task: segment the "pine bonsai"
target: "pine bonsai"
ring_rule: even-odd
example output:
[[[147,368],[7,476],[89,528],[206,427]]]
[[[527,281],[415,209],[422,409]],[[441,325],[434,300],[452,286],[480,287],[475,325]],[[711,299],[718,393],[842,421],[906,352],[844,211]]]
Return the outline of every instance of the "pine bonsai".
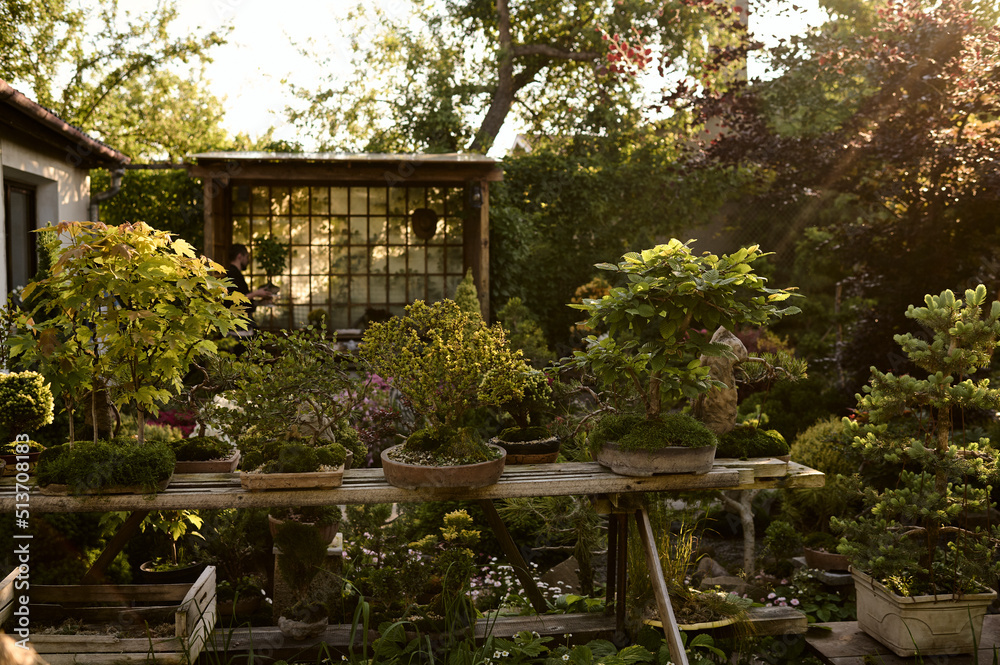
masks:
[[[865,423],[845,419],[845,427],[854,435],[853,444],[867,459],[897,465],[899,481],[882,490],[868,486],[861,490],[866,510],[856,519],[831,519],[844,536],[837,550],[851,558],[853,566],[900,595],[957,594],[991,589],[1000,570],[995,554],[1000,538],[1000,527],[972,527],[968,516],[986,511],[992,506],[988,488],[997,478],[996,452],[987,438],[966,442],[961,435],[963,415],[975,410],[1000,408],[1000,390],[991,387],[988,378],[974,378],[978,371],[988,366],[1000,338],[1000,302],[994,301],[984,314],[988,295],[983,285],[965,292],[964,301],[948,289],[937,296],[926,295],[924,307],[910,306],[905,315],[923,326],[931,335],[904,334],[893,337],[911,362],[926,374],[924,378],[880,372],[873,367],[870,383],[858,397],[858,411],[868,417]],[[914,436],[888,436],[888,428],[902,419],[912,421]]]

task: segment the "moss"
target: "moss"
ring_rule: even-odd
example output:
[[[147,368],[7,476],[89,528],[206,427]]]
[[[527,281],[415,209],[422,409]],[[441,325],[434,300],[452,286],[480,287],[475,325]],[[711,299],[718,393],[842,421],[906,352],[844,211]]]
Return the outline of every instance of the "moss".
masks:
[[[214,437],[202,436],[169,442],[178,460],[187,461],[204,461],[222,459],[226,458],[233,454],[232,446]]]
[[[327,552],[327,545],[315,527],[296,521],[286,521],[279,526],[273,541],[283,554],[277,558],[278,567],[286,582],[294,589],[301,593],[305,591],[325,560]]]
[[[33,453],[40,452],[45,449],[45,446],[38,442],[33,440],[27,441],[14,441],[3,444],[0,444],[0,455],[8,455],[25,454],[25,450],[23,446],[27,445],[27,453]]]
[[[676,413],[670,413],[656,420],[649,420],[640,416],[616,414],[603,417],[590,435],[591,447],[595,451],[608,442],[617,442],[621,450],[656,450],[667,447],[685,447],[694,448],[716,445],[717,441],[715,435],[702,424],[689,415]]]
[[[507,428],[501,431],[498,438],[504,442],[513,443],[536,441],[549,438],[551,435],[545,427],[539,426],[524,429],[517,427],[513,427]]]
[[[351,425],[345,420],[341,420],[337,425],[334,434],[334,440],[341,445],[347,450],[352,452],[356,464],[360,464],[364,460],[368,453],[368,449],[361,441],[360,436],[356,428]]]
[[[48,448],[40,454],[37,475],[39,485],[59,484],[69,486],[73,493],[91,492],[116,487],[138,487],[145,491],[155,491],[156,485],[171,476],[175,463],[174,453],[167,444],[150,442],[140,445],[131,439],[117,439],[112,441],[78,442],[71,447],[67,444]]]
[[[448,460],[447,464],[470,464],[488,461],[496,458],[494,450],[485,445],[480,434],[475,428],[469,427],[450,428],[441,427],[439,428],[425,428],[412,433],[404,445],[404,450],[411,452]]]
[[[248,454],[243,465],[244,470],[255,470],[259,468],[263,473],[303,473],[319,471],[322,466],[336,467],[344,464],[346,457],[346,449],[338,443],[330,443],[324,446],[316,447],[297,441],[270,442],[260,450]]]
[[[788,455],[790,449],[783,436],[775,430],[765,430],[747,425],[741,425],[720,437],[717,458],[737,458],[768,457]]]

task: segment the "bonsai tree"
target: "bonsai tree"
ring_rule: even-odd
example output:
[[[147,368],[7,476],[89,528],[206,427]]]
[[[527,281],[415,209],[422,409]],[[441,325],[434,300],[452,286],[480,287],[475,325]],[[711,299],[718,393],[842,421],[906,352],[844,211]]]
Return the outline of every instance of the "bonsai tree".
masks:
[[[406,315],[371,324],[365,333],[360,349],[361,355],[378,375],[391,379],[424,427],[411,434],[403,448],[414,453],[429,453],[464,459],[466,463],[493,459],[496,454],[483,443],[482,436],[465,421],[470,412],[481,407],[498,406],[523,397],[527,381],[520,352],[511,351],[501,325],[487,326],[478,313],[463,311],[453,300],[443,300],[429,305],[419,300],[406,307]]]
[[[272,233],[253,242],[254,256],[266,275],[269,285],[273,287],[272,278],[283,273],[287,265],[289,246],[276,239]]]
[[[865,510],[856,518],[831,518],[831,523],[844,534],[837,551],[850,557],[853,566],[899,595],[960,594],[993,589],[1000,567],[995,555],[1000,533],[996,524],[989,528],[971,527],[968,516],[990,509],[989,483],[995,483],[997,456],[988,439],[966,442],[959,435],[964,415],[979,409],[994,411],[1000,406],[1000,391],[974,375],[989,364],[1000,337],[1000,302],[993,301],[986,313],[987,289],[981,285],[958,298],[949,290],[925,297],[925,307],[910,306],[905,315],[925,328],[930,336],[907,334],[893,336],[911,362],[926,375],[922,378],[908,374],[896,375],[872,368],[870,383],[858,397],[858,410],[868,421],[845,420],[845,428],[853,437],[853,444],[868,460],[895,465],[899,477],[885,489],[865,487],[861,492]],[[913,436],[892,436],[889,428],[902,420],[911,421]]]
[[[753,264],[766,255],[755,245],[721,257],[711,254],[695,255],[687,244],[674,240],[643,251],[626,253],[618,264],[604,263],[595,266],[611,273],[614,286],[606,296],[569,305],[587,312],[586,326],[605,335],[589,335],[586,350],[575,352],[571,365],[588,368],[602,385],[618,395],[633,395],[641,405],[642,420],[656,422],[683,398],[693,399],[715,387],[726,387],[709,376],[709,368],[701,363],[699,357],[733,357],[728,346],[710,341],[717,328],[733,329],[741,325],[760,326],[800,310],[785,303],[793,294],[788,290],[768,288],[766,279],[755,273]]]
[[[52,422],[54,405],[53,396],[49,386],[38,372],[27,371],[18,373],[0,374],[0,426],[5,428],[10,440],[24,440],[20,436]]]
[[[243,360],[235,369],[232,388],[223,393],[229,401],[226,407],[212,406],[205,417],[221,428],[231,440],[236,442],[245,456],[256,451],[264,444],[293,439],[313,447],[336,442],[352,451],[359,461],[367,453],[349,420],[366,397],[370,381],[366,373],[356,371],[356,359],[350,354],[338,350],[334,341],[327,340],[325,330],[308,328],[281,335],[265,332],[253,337]]]
[[[502,407],[514,422],[514,426],[501,431],[499,438],[504,441],[513,442],[530,441],[547,438],[550,434],[543,424],[554,409],[551,384],[547,375],[525,363],[522,369],[524,376],[524,390],[521,397],[512,399],[502,404]]]
[[[23,332],[10,342],[12,353],[25,355],[28,362],[58,353],[59,364],[42,362],[40,369],[61,386],[60,395],[72,390],[57,377],[64,364],[76,374],[89,364],[90,386],[114,386],[114,405],[133,407],[138,423],[138,442],[143,444],[146,413],[157,414],[159,407],[180,390],[192,357],[217,350],[211,334],[223,334],[246,326],[238,311],[242,296],[228,294],[221,266],[203,257],[196,257],[193,248],[185,241],[140,222],[115,227],[93,222],[64,222],[55,227],[47,227],[42,233],[57,233],[66,240],[48,277],[28,285],[23,293],[26,302],[36,288],[46,291],[50,296],[18,321]],[[98,436],[96,416],[94,439]]]

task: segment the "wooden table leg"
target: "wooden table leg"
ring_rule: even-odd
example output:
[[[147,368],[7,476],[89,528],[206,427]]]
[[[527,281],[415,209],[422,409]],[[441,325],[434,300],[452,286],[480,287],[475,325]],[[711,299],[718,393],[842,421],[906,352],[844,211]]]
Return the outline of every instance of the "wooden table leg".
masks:
[[[615,643],[621,645],[627,643],[627,635],[625,629],[626,599],[627,585],[628,550],[628,520],[626,514],[617,514],[617,548],[615,577],[616,593],[615,612],[616,618]]]
[[[514,572],[533,607],[537,613],[542,614],[547,611],[548,606],[517,546],[510,535],[503,521],[496,510],[492,500],[484,499],[478,501],[508,561],[512,565]]]
[[[129,540],[137,533],[142,522],[150,511],[132,511],[128,517],[107,545],[98,558],[82,579],[81,584],[98,584],[103,582],[107,568],[122,550]]]
[[[612,513],[608,515],[608,533],[606,589],[605,615],[609,615],[614,611],[616,592],[617,560],[618,515]]]
[[[654,536],[648,514],[643,505],[635,511],[635,516],[657,605],[659,615],[674,665],[688,665],[685,651],[673,612],[661,566]]]

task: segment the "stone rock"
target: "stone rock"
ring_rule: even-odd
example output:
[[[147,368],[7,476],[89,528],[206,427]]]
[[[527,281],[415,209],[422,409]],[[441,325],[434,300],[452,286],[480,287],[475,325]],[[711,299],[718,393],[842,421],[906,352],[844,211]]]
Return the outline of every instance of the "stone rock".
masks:
[[[709,577],[703,578],[699,586],[700,589],[711,589],[717,587],[724,591],[739,594],[745,593],[747,588],[747,584],[745,580],[737,576],[723,575],[725,576]]]
[[[694,405],[694,417],[701,421],[710,430],[719,437],[735,428],[737,414],[738,392],[735,379],[734,366],[748,358],[747,349],[739,338],[722,326],[715,331],[711,340],[714,343],[727,345],[736,358],[701,356],[700,360],[702,364],[710,368],[710,377],[727,385],[726,389],[716,388],[698,397]]]
[[[579,564],[575,557],[571,556],[545,572],[539,579],[550,587],[557,586],[561,589],[561,593],[566,593],[579,594],[581,591],[581,587],[579,575]]]
[[[729,573],[723,566],[710,557],[705,556],[700,559],[696,568],[696,572],[701,574],[706,577],[714,577],[727,576]]]

